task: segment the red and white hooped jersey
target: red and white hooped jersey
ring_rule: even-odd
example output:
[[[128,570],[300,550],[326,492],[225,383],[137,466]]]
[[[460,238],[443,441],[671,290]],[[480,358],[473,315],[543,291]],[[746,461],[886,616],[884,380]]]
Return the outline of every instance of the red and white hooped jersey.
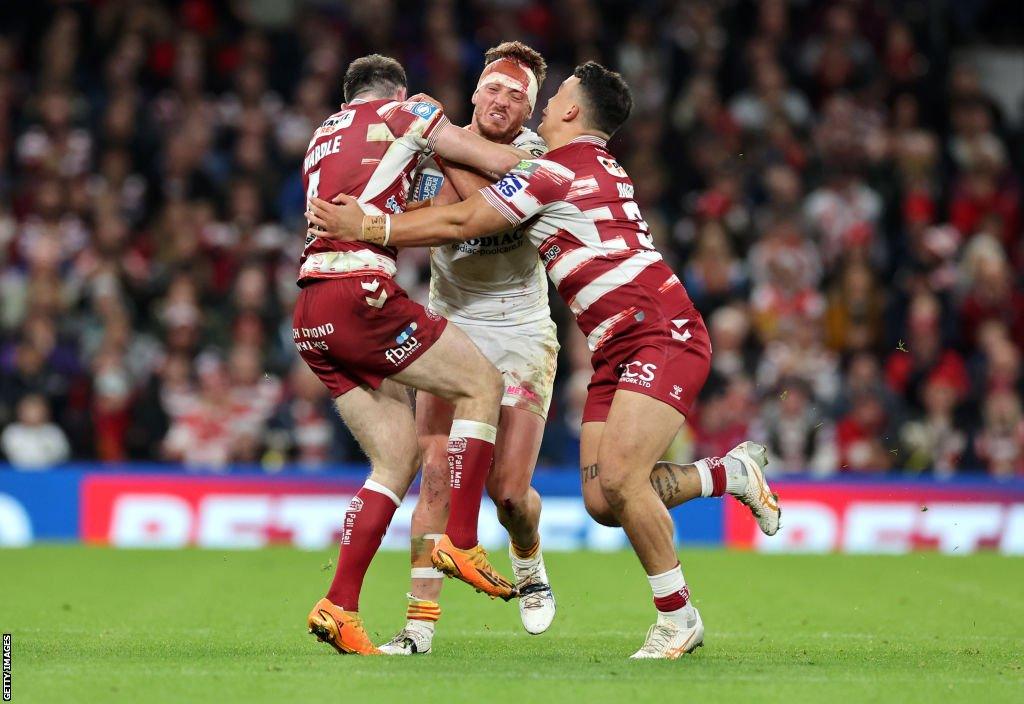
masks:
[[[480,191],[487,201],[515,226],[525,224],[526,232],[536,246],[549,277],[573,313],[593,352],[631,321],[655,324],[665,308],[667,295],[672,297],[672,310],[693,306],[680,282],[655,249],[649,230],[633,197],[635,187],[625,171],[607,150],[605,140],[591,136],[581,136],[538,159],[519,162],[501,181]]]
[[[369,214],[399,213],[404,211],[413,172],[423,158],[431,154],[434,141],[448,121],[439,107],[427,102],[368,101],[356,100],[342,106],[341,110],[327,118],[314,133],[303,161],[303,183],[307,198],[316,196],[329,201],[341,192],[355,197]],[[359,242],[345,242],[308,235],[301,259],[299,282],[323,278],[334,278],[370,273],[395,274],[395,249]]]

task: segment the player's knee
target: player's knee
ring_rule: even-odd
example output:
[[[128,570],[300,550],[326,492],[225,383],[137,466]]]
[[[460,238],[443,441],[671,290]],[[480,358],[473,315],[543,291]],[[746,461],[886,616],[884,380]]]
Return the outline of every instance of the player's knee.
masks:
[[[591,518],[601,525],[612,527],[617,527],[620,525],[606,500],[604,499],[603,495],[597,495],[593,496],[585,496],[584,501],[586,509]]]
[[[607,471],[606,465],[601,465],[604,470],[599,476],[601,494],[613,514],[618,513],[624,505],[627,499],[630,487],[630,483],[626,474],[621,472]]]
[[[504,509],[507,513],[515,513],[521,511],[526,504],[528,485],[524,487],[521,482],[510,478],[497,476],[493,472],[488,481],[486,487],[489,496],[497,507]]]

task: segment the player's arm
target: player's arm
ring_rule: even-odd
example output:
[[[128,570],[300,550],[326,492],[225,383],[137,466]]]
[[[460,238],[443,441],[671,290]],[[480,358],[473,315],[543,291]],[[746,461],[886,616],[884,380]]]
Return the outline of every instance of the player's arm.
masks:
[[[422,208],[399,215],[365,215],[355,198],[340,194],[334,204],[315,197],[310,200],[307,217],[311,225],[309,233],[316,236],[347,241],[363,241],[384,246],[399,247],[436,246],[482,236],[509,229],[510,222],[483,197],[479,191],[466,200],[451,205]]]
[[[489,178],[483,175],[479,171],[441,160],[438,164],[445,177],[444,186],[450,186],[460,200],[465,200],[481,189],[495,182],[496,178]]]
[[[495,181],[522,160],[532,158],[529,154],[508,145],[493,143],[469,130],[458,127],[448,122],[442,126],[433,143],[433,150],[445,160],[466,165],[487,174],[493,175]]]

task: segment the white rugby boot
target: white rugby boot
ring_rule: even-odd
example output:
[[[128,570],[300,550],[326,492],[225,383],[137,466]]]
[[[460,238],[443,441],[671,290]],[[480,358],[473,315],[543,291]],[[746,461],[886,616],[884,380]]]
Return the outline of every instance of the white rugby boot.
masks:
[[[645,641],[642,647],[632,655],[629,659],[676,659],[695,650],[703,645],[704,627],[698,611],[691,604],[686,626],[682,626],[660,612],[656,623],[650,627]]]
[[[519,609],[522,623],[526,631],[534,635],[542,633],[548,629],[556,613],[556,603],[548,579],[541,551],[539,545],[535,555],[529,559],[517,557],[510,543],[509,552],[519,598]]]
[[[781,510],[778,503],[778,496],[771,491],[764,474],[764,468],[768,463],[767,451],[765,447],[752,441],[747,441],[738,445],[727,453],[727,457],[737,460],[746,469],[746,482],[739,480],[740,488],[729,491],[738,501],[749,508],[763,533],[769,536],[775,535],[780,527]],[[728,477],[728,485],[733,483],[734,477]],[[726,465],[727,474],[730,468]]]
[[[409,655],[430,654],[432,646],[432,639],[434,635],[434,628],[432,623],[415,620],[409,620],[404,628],[397,633],[392,639],[378,648],[383,655]]]

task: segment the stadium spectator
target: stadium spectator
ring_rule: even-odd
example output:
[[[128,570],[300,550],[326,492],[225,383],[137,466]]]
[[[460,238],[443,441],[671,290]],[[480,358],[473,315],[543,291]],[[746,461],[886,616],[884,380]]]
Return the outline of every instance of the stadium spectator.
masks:
[[[772,461],[768,469],[774,473],[798,473],[807,472],[819,476],[825,476],[834,472],[836,467],[836,451],[833,425],[813,402],[813,394],[806,382],[798,378],[788,378],[780,381],[777,395],[763,403],[761,417],[765,444],[771,453]]]
[[[49,409],[45,398],[37,394],[30,394],[23,397],[17,405],[15,421],[7,425],[0,435],[0,448],[9,463],[15,468],[29,470],[42,470],[67,461],[70,457],[70,446],[61,428],[50,420]]]

